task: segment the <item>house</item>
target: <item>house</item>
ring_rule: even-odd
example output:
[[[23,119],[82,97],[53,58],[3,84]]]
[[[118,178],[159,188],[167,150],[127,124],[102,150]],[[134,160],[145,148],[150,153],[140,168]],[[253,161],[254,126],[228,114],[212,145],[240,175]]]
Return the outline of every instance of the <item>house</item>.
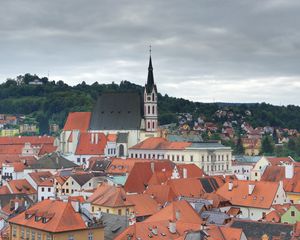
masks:
[[[300,222],[300,204],[296,204],[294,205],[290,205],[288,209],[281,215],[281,221],[282,223],[295,224],[296,222]]]
[[[251,178],[251,172],[255,165],[262,157],[260,156],[235,156],[233,161],[232,162],[232,170],[234,174],[237,178],[239,180],[250,180]]]
[[[37,172],[33,172],[26,175],[26,178],[31,185],[32,185],[37,192],[38,201],[41,201],[45,199],[54,198],[55,196],[55,192],[54,181],[53,176],[50,171],[41,171]]]
[[[251,172],[251,179],[249,180],[259,181],[261,180],[261,176],[262,176],[267,166],[282,166],[285,164],[291,164],[295,162],[293,158],[289,157],[262,157],[255,165]]]
[[[242,229],[247,239],[260,239],[264,240],[267,239],[271,239],[290,240],[293,234],[293,225],[288,224],[284,224],[265,222],[252,221],[248,220],[234,219],[229,225],[230,227]]]
[[[294,203],[300,203],[300,180],[299,182],[300,174],[300,165],[297,163],[290,163],[292,164],[285,163],[287,164],[276,166],[278,165],[272,166],[267,166],[261,178],[262,180],[276,182],[283,181],[283,183],[284,189],[289,199]]]
[[[25,178],[24,177],[24,170],[26,166],[25,165],[23,162],[14,162],[10,163],[3,163],[2,166],[2,180],[5,181],[21,179]]]
[[[118,240],[137,239],[180,239],[180,237],[184,237],[188,231],[195,231],[200,230],[201,226],[204,223],[201,219],[191,206],[185,201],[177,201],[170,204],[142,222],[137,222],[133,224],[128,227],[119,235],[114,239]]]
[[[95,215],[96,215],[102,212],[105,212],[110,214],[127,215],[127,216],[134,211],[134,204],[128,201],[126,195],[126,194],[123,188],[119,186],[114,186],[103,183],[102,183],[95,191],[87,200],[91,205],[91,213]]]
[[[181,142],[171,142],[164,138],[160,137],[152,137],[154,138],[149,138],[129,148],[129,155],[131,158],[152,159],[167,159],[175,163],[183,163],[181,164],[193,163],[205,171],[208,175],[218,174],[231,173],[231,153],[232,151],[230,147],[226,147],[219,143],[215,143],[211,142],[207,143]]]
[[[262,218],[272,210],[272,205],[277,204],[281,204],[290,203],[283,188],[283,183],[281,182],[252,181],[234,180],[226,183],[218,189],[216,193],[229,200],[233,207],[240,207],[241,214],[238,216],[241,218],[247,218],[253,220],[258,220]],[[226,208],[222,208],[223,211],[228,211],[229,207],[224,207]]]
[[[2,188],[7,188],[8,192],[8,194],[25,194],[34,202],[38,201],[37,200],[37,192],[32,186],[26,179],[21,179],[17,180],[12,180],[6,183],[7,184],[1,187]]]
[[[62,197],[67,196],[78,196],[84,190],[90,190],[95,188],[98,184],[98,178],[93,175],[95,174],[91,173],[75,173],[70,175],[62,185],[61,190],[56,192],[58,196]]]
[[[67,239],[95,239],[104,240],[104,228],[102,223],[94,221],[93,219],[86,214],[82,214],[82,210],[76,203],[70,202],[66,202],[55,200],[45,200],[36,204],[24,212],[14,217],[9,220],[10,228],[10,239],[14,240],[21,239],[56,239],[60,240]]]

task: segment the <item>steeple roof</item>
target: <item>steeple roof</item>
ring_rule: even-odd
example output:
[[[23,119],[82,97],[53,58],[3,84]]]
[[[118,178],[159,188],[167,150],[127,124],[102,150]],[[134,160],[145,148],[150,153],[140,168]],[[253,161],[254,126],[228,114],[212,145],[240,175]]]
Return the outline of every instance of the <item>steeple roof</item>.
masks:
[[[154,83],[153,69],[152,65],[152,61],[151,54],[149,60],[148,72],[147,83],[145,87],[147,93],[151,93],[153,88],[154,88],[157,93],[156,85]]]

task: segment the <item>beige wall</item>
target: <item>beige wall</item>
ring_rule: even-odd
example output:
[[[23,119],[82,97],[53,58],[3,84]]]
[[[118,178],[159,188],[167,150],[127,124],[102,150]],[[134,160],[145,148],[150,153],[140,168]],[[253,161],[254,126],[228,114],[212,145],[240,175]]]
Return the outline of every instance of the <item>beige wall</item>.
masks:
[[[127,210],[127,215],[132,212],[134,211],[134,207],[116,207],[116,208],[101,206],[92,204],[91,207],[91,213],[94,214],[99,213],[97,212],[111,213],[109,214],[120,215],[125,216]]]
[[[82,230],[65,232],[63,233],[52,233],[31,228],[20,226],[21,225],[10,224],[10,238],[8,239],[13,240],[26,239],[29,237],[28,239],[33,240],[66,240],[71,239],[72,236],[74,240],[88,239],[89,233],[91,237],[92,235],[94,240],[104,240],[104,228],[97,228]],[[33,235],[34,233],[34,238],[32,237]],[[24,238],[21,237],[24,236]]]

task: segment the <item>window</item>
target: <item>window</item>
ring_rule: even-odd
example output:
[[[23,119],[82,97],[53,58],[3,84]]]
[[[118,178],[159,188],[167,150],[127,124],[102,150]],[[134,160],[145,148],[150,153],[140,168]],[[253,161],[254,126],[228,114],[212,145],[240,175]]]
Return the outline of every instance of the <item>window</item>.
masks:
[[[174,161],[174,155],[172,155],[172,161]]]
[[[255,176],[258,176],[257,172],[255,172]]]
[[[51,188],[48,188],[48,192],[51,192]]]
[[[152,101],[155,101],[155,97],[153,92],[152,95]]]
[[[179,161],[179,155],[177,155],[177,161]]]
[[[88,234],[88,240],[93,240],[94,238],[93,239],[93,234],[94,233],[90,232]]]
[[[148,129],[150,129],[150,122],[148,120]]]
[[[295,211],[291,211],[291,216],[294,217],[295,215]]]
[[[121,215],[122,214],[122,210],[120,209],[118,209],[118,215]]]
[[[148,106],[148,114],[150,114],[150,106]]]
[[[184,156],[182,154],[181,160],[184,161]]]
[[[66,189],[66,193],[69,193],[69,189]]]
[[[44,187],[42,187],[42,192],[44,192]]]
[[[86,158],[85,158],[82,159],[84,164],[86,162]]]
[[[21,238],[24,239],[24,236],[25,232],[24,234],[25,230],[24,232],[24,227],[21,227]]]
[[[94,206],[92,206],[92,212],[94,212]]]
[[[13,233],[12,233],[15,238],[16,236],[16,234],[17,230],[15,225],[13,225]]]
[[[204,156],[202,156],[202,162],[204,162]]]
[[[43,195],[41,198],[42,202],[44,199]]]
[[[69,185],[67,181],[66,184],[67,187]]]
[[[30,236],[30,232],[29,228],[26,228],[26,237],[28,240]]]
[[[190,156],[190,161],[193,162],[193,155]]]
[[[80,158],[77,158],[77,163],[80,163]]]
[[[91,187],[92,183],[91,185],[91,181],[89,184],[89,187]]]
[[[70,234],[68,237],[68,240],[74,240],[74,235]]]
[[[152,114],[156,113],[155,112],[155,108],[156,107],[152,106]]]
[[[41,240],[42,239],[41,234],[39,231],[37,235],[37,240]]]
[[[153,130],[155,127],[155,122],[153,120],[152,125]]]
[[[46,239],[47,240],[52,240],[52,236],[49,234],[47,234]]]
[[[106,212],[109,213],[109,209],[106,209]]]
[[[35,240],[35,231],[33,229],[31,232],[31,240]]]

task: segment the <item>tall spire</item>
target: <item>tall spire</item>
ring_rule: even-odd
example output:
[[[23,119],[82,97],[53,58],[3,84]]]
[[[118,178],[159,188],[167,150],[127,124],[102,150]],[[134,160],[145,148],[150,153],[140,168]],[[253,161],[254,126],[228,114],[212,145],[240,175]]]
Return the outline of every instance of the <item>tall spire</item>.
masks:
[[[148,74],[146,88],[147,93],[151,92],[153,88],[154,87],[155,87],[154,81],[153,70],[152,62],[151,53],[152,52],[151,45],[149,47],[149,52],[150,54],[149,59]]]

